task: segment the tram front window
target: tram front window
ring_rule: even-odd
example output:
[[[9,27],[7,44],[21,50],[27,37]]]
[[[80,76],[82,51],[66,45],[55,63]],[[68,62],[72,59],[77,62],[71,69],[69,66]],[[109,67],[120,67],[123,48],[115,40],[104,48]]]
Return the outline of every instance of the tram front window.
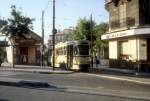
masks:
[[[87,45],[79,45],[75,47],[74,50],[74,54],[77,55],[89,55],[89,46]]]

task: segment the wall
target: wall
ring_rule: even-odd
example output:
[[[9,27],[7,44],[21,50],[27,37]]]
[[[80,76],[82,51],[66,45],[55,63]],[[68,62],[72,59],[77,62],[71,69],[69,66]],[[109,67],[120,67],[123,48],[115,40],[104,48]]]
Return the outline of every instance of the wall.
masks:
[[[138,52],[139,56],[139,60],[147,60],[147,44],[146,39],[139,39],[139,54]]]
[[[28,50],[28,64],[35,64],[35,58],[36,60],[35,53],[35,47],[29,47]]]
[[[120,0],[118,4],[118,5],[115,6],[113,2],[110,3],[106,5],[106,9],[108,10],[109,14],[109,32],[111,31],[122,30],[127,28],[128,27],[137,27],[139,24],[139,9],[138,0],[134,0],[128,1],[124,0]],[[118,7],[123,4],[123,1],[125,5],[126,3],[126,16],[124,16],[124,20],[123,24],[122,22],[123,26],[121,26],[120,19],[120,15],[122,15],[118,13],[121,13],[118,11],[122,10]]]
[[[12,47],[10,46],[8,47],[6,47],[7,57],[8,63],[13,64],[13,52],[12,54],[13,50],[12,52]]]
[[[117,54],[118,50],[117,40],[115,41],[109,41],[109,59],[117,59],[118,57],[118,52]]]
[[[147,60],[147,47],[146,43],[147,45],[146,39],[136,38],[132,39],[129,39],[129,44],[130,50],[129,48],[130,53],[129,51],[130,54],[128,54],[132,57],[130,57],[131,59],[130,60],[134,61],[139,60],[137,61],[143,60]]]

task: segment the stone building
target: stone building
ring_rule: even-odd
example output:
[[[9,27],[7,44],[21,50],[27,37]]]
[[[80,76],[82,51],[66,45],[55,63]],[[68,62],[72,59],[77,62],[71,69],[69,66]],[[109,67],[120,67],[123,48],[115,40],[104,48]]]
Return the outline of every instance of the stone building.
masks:
[[[40,46],[41,48],[41,37],[32,31],[29,31],[31,32],[24,37],[14,37],[9,40],[8,41],[8,45],[10,46],[6,47],[7,56],[7,60],[9,64],[14,64],[12,63],[16,64],[31,65],[40,65],[41,55]]]
[[[124,68],[129,69],[135,69],[141,71],[146,71],[144,72],[150,71],[150,0],[106,0],[105,8],[108,10],[109,14],[109,30],[106,34],[102,35],[102,39],[104,40],[108,40],[109,42],[109,50],[110,67]]]

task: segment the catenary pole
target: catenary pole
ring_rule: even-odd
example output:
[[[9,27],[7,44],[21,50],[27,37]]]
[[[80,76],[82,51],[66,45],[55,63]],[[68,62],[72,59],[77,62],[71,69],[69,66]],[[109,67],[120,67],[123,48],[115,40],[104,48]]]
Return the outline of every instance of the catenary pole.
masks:
[[[93,31],[92,33],[93,28],[92,15],[91,13],[90,20],[90,30],[91,34],[90,32],[91,36],[91,66],[93,69]]]
[[[53,31],[52,29],[53,37],[53,70],[55,70],[55,35],[57,32],[55,28],[55,0],[53,0]]]
[[[44,9],[42,12],[42,64],[40,65],[44,66]]]

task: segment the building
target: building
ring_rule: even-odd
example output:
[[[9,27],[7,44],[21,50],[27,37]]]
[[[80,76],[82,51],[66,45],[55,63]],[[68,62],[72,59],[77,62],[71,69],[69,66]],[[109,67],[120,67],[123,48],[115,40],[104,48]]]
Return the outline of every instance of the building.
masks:
[[[32,31],[30,31],[30,33],[24,37],[12,37],[12,38],[8,40],[8,47],[6,47],[7,58],[7,62],[10,64],[17,64],[21,65],[19,64],[28,65],[40,65],[41,55],[41,50],[40,52],[41,48],[40,49],[41,45],[41,37]]]
[[[106,1],[105,8],[108,10],[109,14],[109,30],[106,34],[102,35],[102,39],[104,40],[108,40],[109,42],[109,59],[110,67],[124,68],[129,69],[135,69],[141,71],[146,71],[144,72],[150,71],[150,0],[104,0]]]
[[[58,31],[55,36],[55,43],[63,42],[68,41],[72,41],[72,34],[71,33],[75,30],[71,29],[65,29],[62,31]],[[48,43],[51,47],[53,43],[53,35],[50,35],[49,38]]]

